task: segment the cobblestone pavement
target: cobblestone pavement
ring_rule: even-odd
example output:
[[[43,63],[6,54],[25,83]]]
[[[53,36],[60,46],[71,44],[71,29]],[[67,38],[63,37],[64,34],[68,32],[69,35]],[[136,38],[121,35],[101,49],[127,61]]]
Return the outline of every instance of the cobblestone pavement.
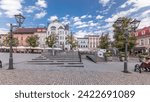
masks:
[[[88,60],[84,59],[83,58],[84,67],[82,68],[69,68],[61,67],[59,68],[54,66],[44,65],[31,65],[26,62],[27,61],[40,55],[36,54],[14,54],[14,65],[15,69],[13,70],[7,70],[8,66],[8,54],[0,53],[0,58],[3,62],[3,67],[0,71],[0,84],[4,85],[8,84],[27,85],[132,85],[136,84],[141,85],[150,85],[150,72],[142,72],[140,75],[138,72],[134,72],[133,70],[136,62],[129,62],[128,68],[131,73],[126,74],[126,73],[121,72],[123,69],[123,63],[121,62],[100,62],[96,64]]]

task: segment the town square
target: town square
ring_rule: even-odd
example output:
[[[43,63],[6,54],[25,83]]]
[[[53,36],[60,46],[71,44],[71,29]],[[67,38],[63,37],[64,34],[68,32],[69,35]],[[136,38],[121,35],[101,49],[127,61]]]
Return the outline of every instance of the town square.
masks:
[[[121,2],[113,0],[90,0],[72,1],[66,0],[65,2],[57,0],[31,0],[31,4],[25,0],[14,0],[13,2],[10,0],[0,0],[0,85],[150,85],[150,13],[150,2],[147,0],[121,0]]]

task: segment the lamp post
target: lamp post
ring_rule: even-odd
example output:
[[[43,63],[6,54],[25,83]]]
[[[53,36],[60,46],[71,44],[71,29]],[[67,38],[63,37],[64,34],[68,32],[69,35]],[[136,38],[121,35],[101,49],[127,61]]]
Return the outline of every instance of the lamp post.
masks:
[[[122,17],[121,17],[119,18],[115,21],[116,28],[117,26],[119,29],[119,30],[123,31],[125,39],[125,55],[124,64],[124,68],[123,72],[126,73],[128,73],[128,61],[127,57],[128,49],[128,41],[129,33],[135,31],[138,27],[140,23],[141,22],[135,19],[130,19],[127,21],[125,21],[126,19]]]
[[[13,49],[12,48],[13,44],[12,46],[13,40],[12,42],[13,38],[13,28],[16,27],[21,27],[21,23],[22,25],[25,19],[25,17],[20,14],[16,15],[15,14],[15,18],[16,20],[19,25],[16,25],[10,24],[10,44],[9,42],[10,48],[10,52],[9,61],[9,65],[8,69],[14,69],[13,64]]]

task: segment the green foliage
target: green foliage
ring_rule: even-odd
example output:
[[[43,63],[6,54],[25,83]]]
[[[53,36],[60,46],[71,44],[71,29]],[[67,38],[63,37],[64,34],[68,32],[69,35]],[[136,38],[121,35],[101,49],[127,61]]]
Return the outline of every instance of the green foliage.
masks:
[[[119,57],[125,57],[125,52],[120,52],[119,55]]]
[[[5,46],[9,46],[10,44],[10,40],[11,42],[10,37],[10,35],[9,35],[4,39],[3,44]],[[15,47],[19,45],[19,40],[16,38],[12,37],[12,46],[14,46]]]
[[[108,52],[104,53],[104,56],[107,57],[111,57],[112,55],[112,53],[111,52]]]
[[[39,44],[38,39],[40,38],[36,35],[32,35],[34,36],[31,36],[26,39],[26,43],[27,42],[29,46],[33,47],[37,47]]]
[[[49,35],[46,39],[46,42],[45,43],[49,46],[47,47],[52,47],[56,42],[56,38],[55,34],[53,34]]]
[[[107,49],[109,46],[109,38],[108,34],[104,35],[102,33],[102,37],[101,35],[99,45],[98,47],[102,49]]]
[[[71,34],[72,35],[68,35],[66,38],[67,42],[71,45],[71,50],[77,46],[77,43],[73,35]]]
[[[125,49],[125,34],[124,36],[125,32],[125,28],[127,28],[129,24],[129,22],[132,20],[129,18],[123,17],[122,27],[121,28],[123,29],[118,28],[116,24],[113,24],[114,32],[114,43],[113,41],[114,47],[115,47],[119,49],[119,51],[124,51]],[[132,51],[130,50],[133,49],[136,43],[136,38],[133,34],[129,34],[128,39],[128,51]]]

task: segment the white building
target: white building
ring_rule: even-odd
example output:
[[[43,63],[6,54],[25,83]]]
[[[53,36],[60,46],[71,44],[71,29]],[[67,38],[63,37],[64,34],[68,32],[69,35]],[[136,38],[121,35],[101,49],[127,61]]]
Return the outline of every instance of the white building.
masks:
[[[88,48],[88,38],[77,38],[78,45],[78,49],[79,48],[83,49]]]
[[[88,38],[88,43],[89,41],[88,48],[91,49],[97,49],[97,48],[99,45],[100,39],[100,35],[86,35],[85,38]]]
[[[46,30],[48,29],[44,28],[37,28],[37,31],[33,34],[36,35],[39,37],[38,43],[39,41],[39,47],[44,48],[46,47],[46,42],[45,44],[46,40],[46,36],[47,38],[46,34]]]
[[[67,43],[66,39],[67,35],[69,35],[70,34],[69,27],[70,26],[66,25],[61,24],[58,20],[54,20],[56,21],[51,22],[48,27],[47,30],[47,37],[52,34],[55,34],[57,38],[57,40],[55,46],[55,47],[65,49],[70,49],[70,45]]]

